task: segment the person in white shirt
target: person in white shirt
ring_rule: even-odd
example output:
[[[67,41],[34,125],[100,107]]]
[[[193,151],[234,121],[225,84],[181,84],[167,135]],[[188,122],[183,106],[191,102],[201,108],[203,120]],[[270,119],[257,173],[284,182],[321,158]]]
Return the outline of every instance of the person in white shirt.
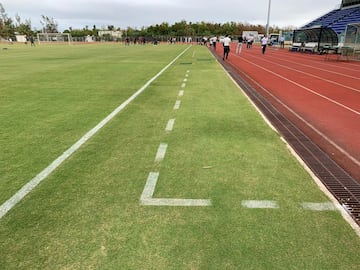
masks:
[[[262,54],[265,54],[267,43],[268,43],[268,39],[266,35],[261,39],[262,50]]]
[[[224,53],[223,54],[223,60],[228,59],[228,56],[230,51],[230,47],[231,37],[230,39],[229,35],[228,36],[227,34],[223,40]]]

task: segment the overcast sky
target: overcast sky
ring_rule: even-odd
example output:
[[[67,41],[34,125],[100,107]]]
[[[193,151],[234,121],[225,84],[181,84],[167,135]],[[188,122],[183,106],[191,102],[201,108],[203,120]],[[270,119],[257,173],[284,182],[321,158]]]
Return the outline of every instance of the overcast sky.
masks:
[[[33,28],[41,29],[40,19],[42,15],[54,18],[58,23],[60,32],[71,27],[75,29],[81,29],[87,26],[91,28],[95,25],[100,28],[110,25],[123,29],[128,27],[139,28],[166,22],[170,24],[184,20],[188,22],[199,22],[203,21],[214,23],[237,22],[266,25],[269,0],[145,0],[0,0],[8,16],[14,18],[17,13],[23,21],[30,18]],[[299,27],[339,6],[342,0],[271,0],[270,26],[294,26]]]

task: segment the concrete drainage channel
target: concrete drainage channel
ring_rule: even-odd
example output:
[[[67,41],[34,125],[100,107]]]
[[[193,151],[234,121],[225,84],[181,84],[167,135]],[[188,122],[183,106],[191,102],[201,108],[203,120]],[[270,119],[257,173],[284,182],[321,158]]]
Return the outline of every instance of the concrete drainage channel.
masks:
[[[243,90],[267,119],[277,130],[285,140],[313,173],[322,183],[359,226],[360,224],[360,183],[358,182],[342,168],[323,151],[308,137],[288,119],[272,105],[243,79],[239,73],[232,68],[230,64],[224,62],[215,53],[214,55],[233,79]]]

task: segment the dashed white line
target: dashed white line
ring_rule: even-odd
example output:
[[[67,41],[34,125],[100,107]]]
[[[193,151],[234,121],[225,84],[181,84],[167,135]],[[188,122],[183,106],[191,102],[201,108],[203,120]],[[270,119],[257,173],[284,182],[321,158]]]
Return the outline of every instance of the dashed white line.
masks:
[[[178,110],[180,108],[181,102],[180,100],[177,100],[174,106],[174,110]]]
[[[161,143],[158,148],[157,153],[155,158],[155,162],[161,162],[165,157],[165,156],[167,149],[168,145],[164,143]]]
[[[336,206],[332,203],[331,202],[321,203],[312,203],[306,202],[308,203],[303,203],[301,204],[302,208],[306,210],[317,211],[335,211],[337,210]]]
[[[180,90],[178,96],[181,97],[184,95],[184,90]]]
[[[268,200],[245,200],[241,202],[242,206],[246,208],[257,209],[265,209],[269,208],[271,209],[275,209],[279,208],[277,202]]]
[[[167,124],[166,129],[165,127],[165,131],[169,132],[173,130],[175,122],[175,119],[170,119]]]

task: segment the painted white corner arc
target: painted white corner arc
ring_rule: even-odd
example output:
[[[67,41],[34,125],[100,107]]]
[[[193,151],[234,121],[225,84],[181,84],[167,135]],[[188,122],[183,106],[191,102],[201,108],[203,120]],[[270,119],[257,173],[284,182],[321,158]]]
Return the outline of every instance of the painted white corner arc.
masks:
[[[189,46],[152,78],[147,82],[136,92],[128,99],[118,107],[104,119],[88,132],[80,139],[47,167],[26,184],[19,190],[10,198],[0,206],[0,219],[29,193],[41,182],[48,176],[58,167],[69,157],[76,151],[89,139],[128,105],[135,99],[155,80],[180,58],[191,46]]]

